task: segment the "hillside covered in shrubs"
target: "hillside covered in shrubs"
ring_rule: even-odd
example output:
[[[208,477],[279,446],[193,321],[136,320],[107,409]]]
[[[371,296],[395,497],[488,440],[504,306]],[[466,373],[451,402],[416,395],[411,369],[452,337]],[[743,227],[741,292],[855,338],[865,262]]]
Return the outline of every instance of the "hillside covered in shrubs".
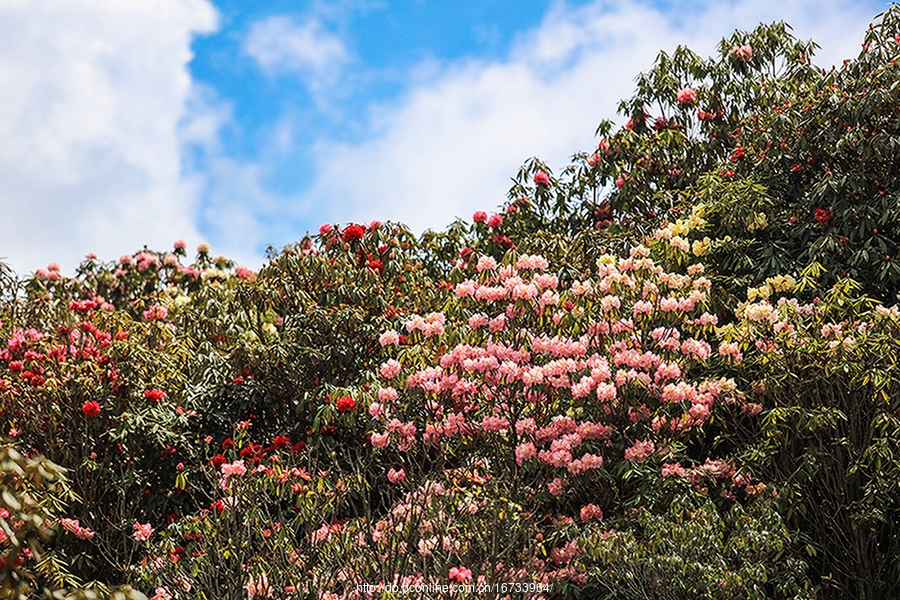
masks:
[[[725,38],[712,59],[683,48],[661,54],[620,107],[626,126],[600,123],[597,147],[578,154],[558,175],[536,158],[525,162],[503,207],[416,237],[400,223],[331,224],[270,256],[256,273],[202,247],[190,255],[183,242],[106,261],[90,255],[70,277],[53,264],[25,278],[0,267],[0,598],[307,599],[467,598],[878,599],[900,596],[900,256],[900,8],[892,6],[863,33],[859,56],[827,70],[814,64],[815,43],[795,39],[786,24],[766,25]]]

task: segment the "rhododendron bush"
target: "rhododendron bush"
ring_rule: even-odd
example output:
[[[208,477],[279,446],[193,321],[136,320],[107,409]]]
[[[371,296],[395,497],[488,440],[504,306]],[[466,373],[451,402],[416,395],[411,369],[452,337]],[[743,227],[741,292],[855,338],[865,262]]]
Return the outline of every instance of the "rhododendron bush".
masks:
[[[90,254],[71,277],[54,263],[21,280],[0,263],[0,597],[197,599],[250,597],[337,600],[413,597],[495,598],[883,598],[900,596],[900,396],[896,169],[892,169],[897,119],[898,9],[893,6],[867,31],[861,56],[824,74],[809,61],[814,44],[795,40],[781,23],[724,39],[718,57],[704,60],[683,48],[661,56],[621,107],[629,123],[600,125],[600,142],[558,175],[537,158],[526,162],[505,206],[417,237],[396,223],[326,224],[251,271],[201,245],[191,260],[183,240],[164,252],[145,248],[106,262]]]
[[[628,473],[633,466],[659,454],[677,462],[680,447],[718,411],[739,413],[746,408],[733,380],[696,376],[715,350],[707,340],[717,318],[703,311],[710,285],[699,265],[689,269],[694,276],[667,272],[649,259],[649,249],[639,246],[625,260],[606,255],[600,261],[596,280],[575,281],[569,288],[560,288],[557,276],[544,271],[548,263],[543,257],[509,254],[509,261],[499,265],[490,257],[481,258],[475,268],[478,274],[455,285],[456,300],[445,310],[456,318],[451,323],[441,312],[413,318],[404,324],[412,341],[423,340],[380,366],[383,384],[369,410],[380,424],[370,438],[372,445],[401,453],[438,453],[444,461],[457,457],[487,460],[493,471],[523,481],[519,486],[554,495],[584,480],[593,480],[595,471]]]

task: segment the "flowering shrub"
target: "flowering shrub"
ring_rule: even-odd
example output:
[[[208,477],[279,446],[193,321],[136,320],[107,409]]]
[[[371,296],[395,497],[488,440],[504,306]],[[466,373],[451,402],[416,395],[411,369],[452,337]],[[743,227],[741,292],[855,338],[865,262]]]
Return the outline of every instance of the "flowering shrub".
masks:
[[[71,278],[53,263],[22,282],[0,263],[0,414],[5,432],[25,456],[5,446],[0,499],[0,596],[32,597],[42,588],[143,596],[118,584],[137,584],[156,600],[253,597],[365,600],[391,595],[388,585],[470,585],[454,597],[481,598],[484,584],[518,583],[522,588],[500,598],[884,598],[900,594],[897,506],[900,312],[873,301],[896,299],[897,189],[892,150],[897,122],[894,87],[900,15],[893,6],[868,30],[862,55],[828,74],[810,66],[813,45],[791,38],[784,24],[765,25],[722,41],[717,59],[702,60],[685,48],[661,56],[621,108],[628,121],[621,129],[602,123],[598,145],[557,176],[537,158],[523,166],[505,208],[416,237],[396,223],[332,224],[271,256],[257,273],[201,246],[190,264],[183,240],[164,253],[145,249],[105,263],[90,255]]]
[[[127,600],[146,600],[146,596],[130,587],[111,588],[97,583],[92,591],[80,589],[82,583],[79,577],[70,573],[74,565],[63,552],[48,546],[47,540],[54,536],[72,535],[80,539],[90,539],[95,535],[93,531],[80,525],[79,520],[57,516],[68,509],[67,503],[74,498],[63,469],[42,457],[26,458],[10,444],[3,444],[0,448],[0,596],[16,600],[39,597],[104,598]]]
[[[489,449],[498,466],[505,464],[553,477],[564,474],[576,477],[603,466],[604,461],[642,461],[671,440],[679,439],[704,426],[713,410],[734,405],[738,410],[743,402],[733,382],[718,378],[685,380],[686,375],[709,361],[714,349],[708,341],[717,318],[703,311],[710,286],[699,265],[691,268],[690,275],[666,272],[649,258],[649,249],[637,246],[627,260],[605,255],[598,266],[599,281],[578,281],[561,290],[557,276],[544,272],[548,262],[542,257],[511,254],[503,265],[486,256],[477,263],[478,277],[456,284],[456,303],[447,309],[457,317],[445,334],[443,314],[426,318],[442,325],[435,333],[411,320],[405,324],[414,345],[380,367],[384,381],[374,410],[381,425],[373,438],[403,451],[421,446],[456,453],[458,448]],[[434,366],[422,365],[422,349],[442,350]],[[619,456],[609,451],[582,454],[582,449],[620,448]]]
[[[660,474],[690,481],[705,494],[711,480],[727,479],[727,485],[717,485],[726,498],[752,498],[767,487],[744,475],[731,481],[736,467],[707,453],[686,451],[704,437],[712,422],[728,423],[755,409],[732,380],[715,375],[717,362],[730,360],[732,350],[715,346],[715,316],[705,312],[710,285],[699,265],[690,266],[687,273],[668,272],[650,259],[650,249],[637,245],[628,258],[600,257],[597,280],[576,281],[563,288],[543,257],[510,253],[499,265],[491,256],[478,259],[474,276],[455,285],[455,300],[441,313],[410,319],[405,326],[411,344],[381,366],[382,386],[369,409],[377,423],[369,442],[414,469],[405,476],[423,486],[448,485],[446,473],[488,464],[491,478],[503,483],[508,502],[531,507],[528,512],[561,511],[565,520],[628,519],[629,505],[655,501]],[[502,561],[469,545],[472,573],[491,578]],[[516,564],[535,559],[534,545],[520,549]],[[510,531],[507,522],[481,524],[488,532]],[[432,546],[428,536],[419,541],[419,553],[430,557]],[[561,577],[584,583],[576,568]]]
[[[596,596],[619,599],[634,598],[748,598],[765,599],[780,595],[796,598],[813,598],[814,594],[805,577],[806,564],[793,557],[782,558],[783,547],[790,537],[785,524],[768,501],[745,507],[737,503],[724,513],[709,501],[699,505],[673,505],[669,511],[659,515],[642,509],[635,520],[635,528],[627,531],[606,531],[599,535],[585,534],[586,554],[594,560]],[[774,587],[768,583],[773,579],[778,582]]]
[[[900,389],[896,356],[897,340],[900,335],[900,311],[857,298],[858,288],[846,280],[824,299],[805,304],[785,296],[745,303],[736,310],[741,320],[727,327],[723,334],[746,353],[744,371],[759,393],[760,429],[742,444],[746,464],[761,476],[776,484],[783,512],[817,549],[817,556],[809,558],[814,572],[827,573],[836,593],[857,597],[878,597],[894,594],[900,570],[894,558],[900,549],[890,533],[899,525],[895,516],[896,497],[887,489],[900,473],[900,464],[894,458],[897,447],[897,400]],[[836,539],[854,540],[853,544],[834,543]]]

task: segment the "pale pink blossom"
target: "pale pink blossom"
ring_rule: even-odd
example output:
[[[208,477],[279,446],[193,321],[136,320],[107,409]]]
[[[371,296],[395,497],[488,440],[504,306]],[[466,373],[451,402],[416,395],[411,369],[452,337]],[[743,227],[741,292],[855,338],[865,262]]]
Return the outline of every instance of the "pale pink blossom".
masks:
[[[61,518],[60,521],[61,526],[66,530],[74,534],[78,539],[93,539],[95,532],[86,527],[82,527],[78,519]]]
[[[740,351],[739,345],[735,341],[730,343],[723,343],[719,345],[718,352],[721,356],[727,357],[729,361],[733,359],[736,363],[740,363],[743,359],[743,355]]]
[[[251,577],[246,585],[244,586],[247,591],[248,598],[254,598],[258,596],[272,597],[274,590],[269,584],[267,576],[265,572],[260,572],[258,576],[255,579]]]
[[[577,425],[576,431],[581,438],[585,440],[600,439],[607,439],[612,433],[612,427],[598,423],[584,422]]]
[[[149,540],[152,535],[154,530],[150,524],[142,524],[136,521],[133,525],[133,537],[137,542],[145,541]]]
[[[515,451],[516,461],[519,466],[533,458],[537,452],[533,442],[526,442],[517,446]]]
[[[506,316],[502,314],[490,320],[488,326],[490,331],[494,333],[507,330],[507,323]]]
[[[611,383],[602,382],[597,385],[596,391],[596,395],[599,400],[606,401],[611,401],[615,399],[617,395],[617,386]]]
[[[652,454],[655,450],[655,443],[651,440],[638,440],[631,447],[625,450],[625,459],[634,462],[639,462],[644,460]]]
[[[426,539],[424,538],[419,540],[418,545],[418,551],[421,556],[431,556],[438,545],[438,540],[436,536],[431,537]]]
[[[454,292],[457,298],[462,298],[474,296],[478,288],[477,283],[471,280],[466,280],[456,285]]]
[[[676,95],[676,99],[679,104],[683,106],[688,106],[694,104],[697,99],[696,91],[689,87],[685,87],[678,91]]]
[[[509,421],[504,417],[487,416],[483,419],[481,425],[482,430],[486,432],[497,432],[506,431],[509,426]]]
[[[397,361],[393,359],[390,359],[381,365],[379,371],[382,377],[386,379],[392,379],[398,375],[402,368],[401,364]]]
[[[679,462],[675,463],[665,463],[661,470],[661,475],[664,477],[685,477],[685,471]]]
[[[659,301],[659,307],[661,311],[666,312],[672,312],[679,309],[679,304],[677,298],[667,297],[663,298]]]
[[[752,48],[748,43],[743,45],[737,45],[733,46],[731,50],[731,54],[738,60],[745,62],[749,62],[752,58],[753,53]]]
[[[243,460],[238,460],[231,463],[226,463],[221,465],[220,469],[225,477],[234,476],[243,476],[247,471],[245,464]]]
[[[682,343],[681,350],[685,355],[704,361],[708,359],[711,353],[711,347],[707,342],[689,338]]]
[[[393,484],[397,484],[402,482],[406,479],[406,474],[404,469],[394,470],[396,469],[392,468],[388,471],[387,476],[388,480]]]
[[[580,475],[591,470],[602,468],[604,462],[601,456],[588,453],[574,460],[566,466],[567,469],[571,475],[576,476]]]
[[[165,587],[156,587],[154,594],[149,600],[172,600],[172,596]]]
[[[399,333],[393,330],[389,330],[382,333],[379,337],[379,342],[382,347],[385,347],[391,345],[395,345],[399,343],[400,339]]]
[[[544,257],[537,255],[531,255],[523,254],[518,259],[516,263],[516,268],[519,270],[537,270],[542,271],[548,269],[548,262]]]
[[[388,446],[390,442],[390,438],[389,434],[385,433],[372,433],[370,436],[370,441],[373,446],[377,448],[383,448]]]
[[[395,401],[398,397],[398,391],[392,387],[385,387],[379,389],[378,396],[378,400],[383,403]]]
[[[493,257],[489,256],[481,256],[478,261],[476,265],[476,271],[480,272],[487,271],[494,271],[497,267],[497,262]]]
[[[565,491],[566,485],[565,481],[558,477],[547,483],[547,487],[549,492],[554,496],[559,496]]]
[[[603,513],[600,507],[596,505],[592,504],[587,504],[581,508],[580,513],[580,519],[585,522],[592,520],[601,520],[603,517]]]
[[[515,428],[517,435],[522,436],[528,436],[533,435],[536,431],[536,426],[535,422],[533,418],[528,417],[528,418],[519,419],[516,423]]]
[[[709,418],[710,412],[709,407],[703,404],[693,404],[689,411],[690,416],[695,419],[699,421],[704,421]]]

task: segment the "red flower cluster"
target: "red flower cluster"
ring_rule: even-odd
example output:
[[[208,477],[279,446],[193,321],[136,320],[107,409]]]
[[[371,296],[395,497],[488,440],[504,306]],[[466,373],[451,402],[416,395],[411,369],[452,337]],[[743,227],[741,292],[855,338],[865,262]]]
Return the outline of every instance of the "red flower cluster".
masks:
[[[828,225],[832,217],[832,213],[829,209],[818,207],[815,209],[815,213],[813,219],[823,227]]]
[[[92,418],[97,416],[101,413],[101,408],[100,404],[96,401],[86,401],[82,407],[82,412],[86,418]]]
[[[354,410],[356,407],[356,403],[350,395],[340,398],[336,403],[337,409],[341,412],[348,412]]]
[[[250,443],[239,451],[239,457],[255,462],[259,462],[265,455],[265,451],[259,444]]]
[[[144,392],[145,399],[155,402],[159,402],[164,398],[166,394],[164,391],[155,389],[149,389]]]
[[[497,232],[495,232],[490,239],[493,242],[498,244],[507,250],[512,249],[515,245],[513,241],[509,237],[505,235],[501,235]]]
[[[359,240],[363,238],[365,233],[365,228],[359,225],[350,225],[344,230],[343,234],[343,238],[345,242],[349,242]]]
[[[82,301],[73,301],[69,302],[68,307],[71,310],[81,313],[87,313],[93,310],[97,307],[97,303],[92,300],[84,300]]]

